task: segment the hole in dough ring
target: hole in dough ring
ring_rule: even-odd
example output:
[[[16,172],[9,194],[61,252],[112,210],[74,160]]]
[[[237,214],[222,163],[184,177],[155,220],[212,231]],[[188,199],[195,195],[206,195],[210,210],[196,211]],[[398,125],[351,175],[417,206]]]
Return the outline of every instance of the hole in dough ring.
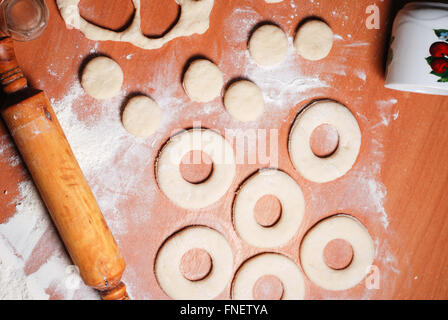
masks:
[[[233,267],[233,255],[232,250],[227,241],[220,233],[210,228],[202,226],[192,226],[181,230],[170,237],[160,248],[155,261],[155,272],[158,283],[167,295],[174,299],[194,300],[205,299],[212,299],[219,295],[227,286],[232,277]],[[209,254],[212,260],[213,266],[210,272],[203,280],[195,281],[191,281],[186,279],[179,268],[183,255],[191,249],[203,249]]]
[[[175,0],[181,8],[181,15],[176,25],[162,37],[158,38],[149,38],[144,35],[141,30],[141,0],[132,0],[135,10],[135,16],[132,22],[128,28],[122,32],[118,32],[106,29],[93,24],[81,17],[78,7],[80,0],[57,0],[57,5],[66,25],[80,30],[88,39],[96,41],[109,41],[128,42],[140,48],[149,50],[161,48],[166,43],[176,38],[196,34],[203,34],[209,27],[209,17],[214,4],[214,0]]]
[[[254,300],[253,289],[257,281],[262,277],[268,275],[272,275],[278,278],[282,283],[284,291],[283,290],[282,300],[300,300],[304,299],[305,293],[305,285],[302,273],[297,265],[290,259],[280,254],[272,253],[264,253],[253,257],[246,261],[238,270],[235,276],[232,287],[232,299],[237,300]]]
[[[278,247],[287,243],[297,232],[301,224],[305,209],[305,200],[301,189],[297,183],[288,175],[280,170],[272,169],[263,169],[256,173],[244,182],[237,194],[234,202],[233,211],[233,220],[234,226],[239,236],[250,245],[261,248],[271,248]],[[258,200],[265,195],[274,195],[280,201],[282,209],[281,218],[276,224],[269,228],[265,228],[258,223],[254,215],[254,209]]]
[[[359,154],[361,143],[361,132],[356,119],[347,107],[337,102],[329,100],[321,100],[313,103],[300,112],[293,125],[290,133],[289,146],[289,152],[292,163],[302,176],[308,180],[320,183],[328,182],[336,179],[347,173],[353,166]],[[329,124],[336,128],[339,134],[339,143],[337,149],[331,156],[323,158],[316,156],[313,152],[310,145],[310,138],[314,130],[322,124]]]
[[[181,207],[187,209],[198,209],[206,207],[219,200],[227,191],[231,185],[234,179],[236,171],[236,166],[234,152],[230,143],[217,133],[211,130],[191,129],[172,136],[162,149],[159,155],[156,167],[157,182],[161,190],[172,202]],[[185,154],[194,150],[202,151],[207,154],[213,162],[213,170],[209,178],[202,183],[194,184],[187,182],[182,176],[179,166]]]
[[[309,279],[322,288],[335,291],[348,289],[354,287],[364,278],[373,262],[374,256],[374,246],[373,241],[366,228],[356,219],[350,216],[342,215],[337,215],[328,218],[318,223],[307,233],[302,242],[300,250],[300,257],[303,269]],[[340,270],[335,270],[329,267],[325,262],[323,253],[327,244],[334,239],[342,239],[350,243],[353,249],[353,260],[347,268]]]

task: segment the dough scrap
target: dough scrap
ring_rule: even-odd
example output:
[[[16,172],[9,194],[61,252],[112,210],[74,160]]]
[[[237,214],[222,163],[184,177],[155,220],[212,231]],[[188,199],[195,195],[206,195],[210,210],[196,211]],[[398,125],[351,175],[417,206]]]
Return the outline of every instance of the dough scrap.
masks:
[[[112,31],[95,25],[87,21],[81,17],[78,7],[80,0],[57,0],[57,4],[61,14],[68,27],[79,29],[88,39],[98,41],[109,41],[128,42],[140,48],[150,50],[160,48],[168,42],[176,38],[196,34],[203,34],[209,29],[209,17],[214,4],[214,0],[175,0],[177,4],[181,6],[181,15],[176,25],[168,32],[163,36],[159,38],[149,38],[144,35],[141,30],[141,5],[140,0],[132,0],[135,8],[135,16],[133,21],[127,29],[121,32]]]
[[[265,0],[266,3],[279,3],[283,1],[284,0]]]
[[[224,97],[224,104],[229,114],[236,120],[244,122],[254,121],[264,112],[264,102],[263,95],[259,87],[251,81],[245,80],[241,80],[232,84],[227,90]]]
[[[373,241],[367,230],[359,221],[352,217],[343,215],[338,215],[326,219],[320,222],[307,233],[301,245],[300,256],[303,269],[309,279],[321,287],[328,290],[345,290],[353,287],[359,283],[367,274],[374,259],[374,246]],[[353,259],[351,263],[347,268],[340,270],[334,270],[326,265],[323,254],[325,247],[330,241],[335,239],[342,239],[348,241],[352,246],[354,253]]]
[[[288,40],[282,29],[274,25],[264,25],[255,30],[249,41],[249,51],[252,57],[257,64],[267,67],[275,65],[281,62],[286,56],[288,49]]]
[[[153,134],[160,126],[162,115],[162,111],[155,101],[145,96],[136,96],[129,100],[123,112],[122,121],[125,128],[128,132],[138,137],[146,138]]]
[[[328,100],[321,100],[311,104],[300,113],[295,121],[290,132],[289,147],[290,158],[294,166],[299,173],[308,180],[320,183],[328,182],[336,179],[347,173],[353,166],[359,154],[361,143],[361,132],[356,119],[347,107],[337,102]],[[335,152],[328,157],[321,158],[315,155],[312,150],[310,144],[310,138],[313,130],[323,124],[329,124],[336,128],[339,134],[339,144]]]
[[[94,98],[102,100],[111,98],[119,94],[123,83],[124,77],[121,67],[113,60],[107,57],[102,56],[93,59],[87,64],[82,73],[82,77],[81,82],[82,86],[87,93]]]
[[[303,194],[300,187],[290,176],[283,172],[275,169],[262,169],[246,181],[238,192],[235,199],[233,210],[233,220],[235,228],[239,236],[250,245],[261,248],[271,248],[278,247],[287,243],[297,232],[301,224],[305,210],[305,202]],[[258,224],[254,216],[254,209],[257,201],[265,195],[274,195],[280,200],[282,207],[282,212],[280,220],[273,227],[265,228]]]
[[[174,203],[182,208],[191,209],[198,209],[206,207],[219,200],[227,191],[231,185],[234,179],[236,171],[236,162],[233,149],[229,142],[220,135],[210,130],[192,129],[173,136],[161,150],[157,163],[156,171],[158,184],[163,193]],[[179,167],[184,155],[193,150],[203,151],[210,157],[213,163],[213,170],[211,176],[202,183],[196,184],[189,183],[183,179]]]
[[[224,82],[222,73],[217,66],[208,60],[204,59],[199,59],[192,62],[185,73],[183,83],[184,88],[187,94],[193,101],[202,102],[208,102],[220,95]]]
[[[304,299],[305,293],[305,285],[303,277],[299,267],[294,262],[282,255],[274,253],[264,253],[254,257],[245,262],[239,269],[234,279],[232,289],[232,299],[237,300],[253,300],[253,288],[257,280],[264,275],[273,275],[280,279],[283,285],[284,289],[282,300],[300,300]]]
[[[331,51],[333,44],[333,31],[327,24],[319,20],[312,20],[303,24],[298,31],[294,40],[294,44],[299,54],[304,58],[308,60],[315,61],[325,58]]]
[[[199,226],[188,227],[176,233],[165,242],[158,252],[155,263],[155,271],[156,277],[161,287],[167,295],[174,299],[192,300],[199,300],[212,299],[219,295],[226,287],[231,279],[233,268],[233,255],[232,250],[227,241],[220,233],[207,227]],[[186,279],[183,275],[179,267],[183,255],[190,250],[197,249],[203,249],[208,252],[212,259],[212,268],[209,274],[203,280],[197,281],[191,281]]]

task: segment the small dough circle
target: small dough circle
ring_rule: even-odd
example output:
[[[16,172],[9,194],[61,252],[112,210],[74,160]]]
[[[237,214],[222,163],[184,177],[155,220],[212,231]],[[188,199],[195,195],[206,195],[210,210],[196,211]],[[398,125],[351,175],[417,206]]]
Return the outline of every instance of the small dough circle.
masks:
[[[365,227],[355,218],[344,215],[338,215],[326,219],[320,222],[309,231],[304,238],[300,250],[300,256],[303,269],[311,281],[325,289],[334,291],[341,290],[345,290],[353,287],[359,283],[367,274],[374,259],[374,246],[373,241]],[[353,249],[353,259],[347,268],[340,270],[335,270],[325,264],[324,255],[324,251],[327,244],[334,239],[342,239],[350,243]]]
[[[305,209],[305,200],[301,188],[290,176],[283,172],[275,169],[263,169],[258,172],[248,179],[241,187],[236,196],[233,209],[233,222],[236,230],[240,237],[250,245],[261,248],[271,248],[278,247],[285,244],[295,235],[301,224]],[[271,227],[267,228],[260,225],[257,221],[254,215],[254,209],[258,200],[265,195],[275,195],[281,203],[281,217],[277,223]]]
[[[350,243],[342,239],[333,239],[325,246],[323,254],[326,265],[335,270],[340,270],[344,269],[349,266],[353,259],[353,249]]]
[[[288,49],[288,39],[282,29],[274,25],[263,25],[256,30],[252,35],[249,42],[249,51],[254,61],[259,65],[267,67],[275,65],[283,61],[286,56]]]
[[[107,57],[102,56],[92,59],[83,70],[81,82],[82,86],[87,93],[94,98],[100,100],[109,99],[119,94],[123,83],[124,77],[121,67],[113,60]]]
[[[265,253],[255,256],[248,260],[240,267],[235,276],[232,287],[232,299],[237,300],[254,300],[253,289],[259,279],[264,276],[268,275],[272,275],[276,277],[282,282],[283,290],[282,300],[303,300],[305,295],[305,285],[302,273],[297,265],[288,258],[282,255],[274,253]]]
[[[322,100],[313,103],[304,109],[298,116],[293,125],[290,133],[289,146],[289,151],[292,163],[302,176],[311,181],[322,183],[334,180],[344,175],[352,168],[359,154],[361,143],[361,132],[356,119],[347,107],[337,102],[328,100]],[[310,137],[315,129],[323,124],[329,124],[337,129],[339,136],[339,142],[336,151],[330,156],[323,158],[316,156],[313,152],[310,145]]]
[[[264,112],[264,102],[263,95],[259,87],[251,81],[245,80],[241,80],[232,84],[227,90],[224,97],[224,104],[229,114],[236,120],[244,122],[254,121]]]
[[[208,60],[204,59],[199,59],[192,62],[185,73],[183,83],[184,89],[191,100],[199,102],[209,102],[220,95],[224,82],[222,73],[217,66]]]
[[[278,277],[271,275],[264,275],[257,280],[253,288],[253,294],[254,300],[281,300],[284,292],[283,284]]]
[[[181,261],[179,266],[181,272],[185,278],[191,281],[197,281],[202,280],[209,275],[212,269],[212,259],[210,255],[206,250],[202,249],[195,248],[188,251],[182,256]]]
[[[217,133],[210,130],[193,129],[179,133],[171,137],[161,151],[158,158],[156,169],[157,181],[161,190],[172,202],[181,207],[187,209],[198,209],[206,207],[219,200],[227,191],[231,185],[234,179],[236,171],[236,166],[234,152],[230,143]],[[207,154],[213,163],[213,170],[209,178],[202,183],[194,184],[190,183],[183,178],[180,169],[180,164],[184,155],[193,150],[198,150]]]
[[[325,58],[331,51],[333,44],[333,31],[325,22],[318,20],[312,20],[305,23],[299,28],[294,41],[294,45],[300,55],[307,60],[316,61]]]
[[[212,299],[219,295],[226,287],[231,279],[233,268],[233,255],[232,250],[225,238],[218,232],[205,226],[192,226],[184,229],[176,233],[165,242],[160,249],[157,255],[155,263],[155,272],[158,283],[167,295],[174,299],[191,300],[199,300]],[[191,281],[185,278],[179,267],[183,256],[191,249],[203,249],[209,254],[212,260],[212,268],[210,272],[204,279],[197,281]]]
[[[122,119],[124,128],[130,133],[138,137],[146,138],[153,134],[159,128],[162,117],[162,111],[154,100],[145,96],[136,96],[129,100],[123,112]]]

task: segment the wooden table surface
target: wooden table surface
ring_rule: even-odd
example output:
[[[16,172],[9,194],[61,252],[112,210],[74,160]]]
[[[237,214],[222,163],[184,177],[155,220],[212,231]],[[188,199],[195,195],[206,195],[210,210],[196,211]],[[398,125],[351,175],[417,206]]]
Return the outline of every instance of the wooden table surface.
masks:
[[[380,269],[381,280],[379,289],[368,289],[362,284],[344,292],[327,292],[307,280],[306,298],[403,299],[448,299],[448,147],[448,97],[397,92],[384,88],[384,59],[393,17],[405,1],[286,0],[279,4],[265,4],[263,0],[215,0],[209,31],[204,34],[174,40],[158,50],[146,51],[125,43],[88,41],[78,30],[67,30],[54,1],[47,1],[51,16],[48,28],[39,39],[26,43],[15,43],[18,59],[33,87],[45,90],[49,98],[60,102],[77,81],[83,65],[93,54],[109,55],[120,64],[126,75],[122,97],[99,107],[93,99],[84,94],[72,107],[78,116],[77,122],[86,126],[112,112],[118,118],[127,96],[140,92],[152,96],[171,117],[157,134],[146,141],[136,140],[129,136],[125,141],[104,136],[109,143],[121,143],[120,154],[115,155],[113,163],[102,172],[87,176],[101,205],[107,193],[120,194],[114,209],[102,209],[129,265],[124,277],[133,298],[148,299],[168,298],[157,283],[153,270],[154,259],[158,249],[167,237],[184,226],[203,223],[224,233],[235,252],[235,271],[248,257],[263,251],[246,245],[234,231],[231,220],[231,203],[238,186],[261,165],[239,165],[236,179],[226,196],[215,204],[197,212],[176,207],[157,188],[154,175],[154,162],[160,149],[175,129],[191,127],[194,121],[201,120],[203,125],[223,133],[226,128],[238,128],[239,124],[229,119],[219,99],[210,106],[212,112],[198,112],[202,105],[190,102],[185,96],[180,81],[185,63],[195,55],[205,56],[215,61],[224,73],[226,82],[238,77],[251,77],[246,68],[249,59],[245,55],[247,36],[258,22],[273,21],[283,28],[289,37],[293,37],[300,22],[311,15],[326,20],[338,37],[329,57],[318,63],[309,63],[297,56],[289,57],[298,77],[317,77],[329,85],[291,94],[285,101],[288,105],[279,110],[273,107],[254,127],[280,129],[280,167],[301,185],[307,203],[304,222],[294,239],[284,247],[275,249],[299,263],[299,246],[304,234],[318,221],[334,213],[352,214],[365,224],[375,241],[376,251],[375,265]],[[300,109],[315,98],[332,98],[346,104],[357,118],[363,135],[360,155],[353,169],[342,178],[322,185],[307,181],[297,173],[289,160],[286,143],[291,124]],[[0,223],[6,223],[15,214],[19,193],[18,183],[30,179],[22,164],[10,163],[17,154],[6,130],[0,121],[0,191],[0,212]],[[81,14],[89,20],[108,28],[121,29],[134,13],[131,1],[112,0],[81,0]],[[146,35],[161,35],[175,22],[179,9],[173,0],[142,0],[143,30]],[[60,241],[52,227],[44,236],[44,241],[34,248],[31,257],[26,263],[27,270],[36,270],[55,252],[60,249]],[[380,9],[381,23],[379,30],[365,28],[366,7],[375,2]],[[113,186],[108,184],[108,176],[120,173],[131,182]],[[63,294],[49,288],[51,298],[64,298]],[[182,107],[166,97],[166,93],[181,100]],[[228,299],[231,284],[219,297]],[[269,94],[270,88],[259,86]],[[73,297],[82,299],[82,293]]]

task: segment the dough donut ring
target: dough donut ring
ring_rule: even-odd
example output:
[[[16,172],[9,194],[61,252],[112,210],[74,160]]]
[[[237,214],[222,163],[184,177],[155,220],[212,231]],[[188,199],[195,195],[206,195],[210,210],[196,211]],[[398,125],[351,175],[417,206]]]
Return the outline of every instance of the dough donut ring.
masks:
[[[361,132],[356,119],[347,107],[337,102],[329,100],[321,100],[313,103],[304,109],[297,117],[291,129],[289,141],[289,152],[292,163],[302,176],[311,181],[322,183],[334,180],[344,175],[352,168],[359,154],[361,143]],[[310,146],[310,138],[313,130],[323,124],[329,124],[337,129],[339,136],[339,143],[338,147],[334,153],[328,157],[322,158],[315,155]]]
[[[162,149],[159,155],[156,167],[156,173],[158,185],[162,191],[172,202],[181,207],[187,209],[198,209],[206,207],[219,200],[227,191],[231,185],[234,179],[236,171],[236,166],[234,152],[232,147],[229,142],[220,135],[211,130],[193,129],[192,130],[184,131],[172,137]],[[200,150],[207,154],[211,159],[213,163],[213,170],[209,178],[201,184],[192,184],[183,179],[179,167],[183,156],[187,153],[194,150]]]
[[[174,299],[192,300],[213,299],[221,293],[226,287],[231,279],[233,268],[233,255],[232,250],[225,238],[218,232],[205,226],[188,227],[172,235],[160,248],[155,261],[155,272],[158,283],[167,295]],[[179,267],[183,255],[189,250],[198,248],[203,249],[208,252],[212,259],[213,266],[207,277],[199,281],[191,281],[186,279],[182,274]]]
[[[253,300],[253,287],[259,278],[266,275],[274,275],[282,282],[284,290],[282,300],[300,300],[304,299],[305,293],[305,285],[302,273],[297,265],[288,258],[280,254],[274,253],[264,253],[253,257],[248,260],[240,267],[235,276],[232,287],[232,299],[237,300]]]
[[[81,0],[57,0],[57,5],[66,25],[80,30],[88,39],[96,41],[109,41],[128,42],[140,48],[149,50],[160,48],[168,42],[178,37],[189,36],[195,34],[203,34],[209,27],[209,17],[214,4],[214,0],[175,0],[177,4],[181,7],[181,15],[176,25],[163,36],[159,38],[149,38],[144,35],[141,30],[141,5],[140,0],[132,0],[135,10],[135,16],[132,22],[128,28],[121,32],[114,31],[103,28],[89,22],[81,17],[78,5]]]
[[[281,246],[288,242],[296,233],[301,223],[305,209],[305,202],[303,194],[298,184],[288,175],[280,170],[272,169],[264,169],[259,171],[248,179],[241,187],[236,196],[233,208],[233,221],[236,231],[243,240],[253,246],[261,248],[272,248]],[[253,214],[256,202],[265,195],[273,195],[277,197],[282,206],[282,212],[280,220],[270,228],[266,228],[258,224]]]
[[[352,217],[344,215],[337,215],[328,218],[320,222],[316,225],[307,233],[302,242],[300,250],[300,257],[303,269],[310,280],[324,289],[336,291],[349,289],[358,284],[368,274],[368,268],[372,265],[374,258],[374,246],[373,241],[365,227],[359,221]],[[330,241],[335,239],[342,239],[350,243],[353,249],[353,260],[347,268],[340,270],[335,270],[326,265],[323,254],[325,247]]]

